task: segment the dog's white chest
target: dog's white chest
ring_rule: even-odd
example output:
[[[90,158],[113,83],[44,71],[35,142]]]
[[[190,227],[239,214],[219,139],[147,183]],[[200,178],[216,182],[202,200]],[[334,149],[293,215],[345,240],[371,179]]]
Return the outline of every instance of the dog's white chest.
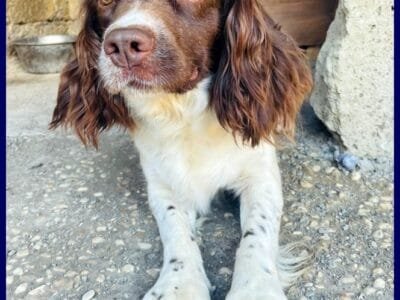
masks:
[[[165,123],[161,126],[145,126],[137,128],[134,134],[134,141],[140,153],[143,167],[146,172],[152,172],[175,189],[182,189],[185,194],[191,189],[196,190],[196,194],[203,191],[208,197],[218,189],[231,183],[238,175],[240,164],[239,160],[243,159],[238,147],[234,142],[232,135],[224,130],[211,113],[207,112],[188,123],[184,122],[171,124]]]
[[[183,95],[165,94],[124,95],[137,123],[137,127],[132,133],[134,141],[140,153],[141,163],[148,182],[156,182],[168,188],[173,189],[175,194],[179,194],[183,199],[190,198],[198,205],[208,205],[209,200],[219,188],[230,187],[240,180],[243,170],[247,169],[253,165],[257,167],[258,163],[267,157],[273,157],[273,147],[267,143],[254,148],[242,145],[240,139],[236,143],[231,133],[222,128],[214,112],[208,108],[208,102],[207,81],[204,81],[195,89]]]

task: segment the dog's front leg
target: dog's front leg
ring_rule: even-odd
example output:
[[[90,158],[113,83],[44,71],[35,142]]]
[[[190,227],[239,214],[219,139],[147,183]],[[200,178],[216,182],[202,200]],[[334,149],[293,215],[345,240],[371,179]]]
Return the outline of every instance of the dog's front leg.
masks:
[[[242,238],[237,252],[231,288],[226,300],[243,300],[247,299],[256,300],[263,300],[286,299],[278,272],[278,263],[279,247],[278,243],[280,223],[283,203],[279,170],[274,158],[273,160],[266,164],[262,164],[252,169],[248,170],[240,180],[240,213],[242,234]]]
[[[143,300],[153,300],[157,299],[170,300],[206,300],[210,299],[209,290],[210,285],[205,273],[200,251],[193,234],[196,214],[194,210],[189,204],[181,199],[177,199],[171,189],[161,184],[152,181],[148,182],[149,200],[150,206],[157,222],[163,246],[163,265],[158,279],[156,283],[145,296]]]

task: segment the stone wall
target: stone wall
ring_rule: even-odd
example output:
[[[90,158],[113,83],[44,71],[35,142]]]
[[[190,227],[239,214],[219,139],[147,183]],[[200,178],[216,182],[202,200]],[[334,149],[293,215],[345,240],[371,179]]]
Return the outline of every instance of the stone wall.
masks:
[[[310,99],[312,105],[317,115],[340,140],[347,150],[357,155],[375,158],[393,158],[393,109],[394,105],[393,78],[394,74],[393,65],[393,0],[340,0],[335,19],[328,30],[326,41],[322,47],[317,61],[315,77],[315,87]]]
[[[34,35],[53,34],[76,33],[78,29],[78,21],[80,0],[7,0],[7,29],[8,41],[11,41],[17,38]]]

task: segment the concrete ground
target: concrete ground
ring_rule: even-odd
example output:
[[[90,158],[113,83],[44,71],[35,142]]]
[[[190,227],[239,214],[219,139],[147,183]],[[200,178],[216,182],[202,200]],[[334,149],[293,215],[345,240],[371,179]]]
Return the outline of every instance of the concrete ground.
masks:
[[[162,249],[156,225],[147,205],[145,183],[138,161],[138,156],[128,136],[123,131],[113,130],[103,135],[99,151],[84,148],[75,136],[61,130],[51,132],[46,129],[55,103],[58,75],[31,75],[23,73],[12,59],[8,65],[7,142],[7,195],[7,294],[10,299],[139,299],[155,282],[161,265]],[[280,151],[284,193],[286,203],[281,230],[281,242],[302,241],[316,254],[309,272],[287,291],[288,299],[393,299],[393,176],[390,162],[382,158],[377,161],[361,160],[359,169],[350,173],[337,166],[334,153],[340,149],[314,115],[307,103],[303,109],[296,145],[288,146]],[[213,300],[223,299],[229,287],[236,248],[240,235],[238,201],[225,194],[218,196],[207,219],[203,219],[198,235],[208,276],[215,287]]]

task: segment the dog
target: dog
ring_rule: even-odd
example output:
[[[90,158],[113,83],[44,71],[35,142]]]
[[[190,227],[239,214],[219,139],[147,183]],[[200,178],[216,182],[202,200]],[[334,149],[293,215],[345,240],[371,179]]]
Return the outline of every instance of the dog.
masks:
[[[271,19],[262,3],[256,0],[85,0],[82,5],[83,26],[77,38],[75,47],[76,57],[66,66],[61,75],[57,101],[49,128],[64,126],[73,128],[84,144],[97,147],[100,133],[116,124],[128,129],[140,154],[140,162],[146,178],[149,204],[158,225],[163,247],[163,264],[158,280],[145,296],[144,300],[157,299],[201,300],[210,299],[210,284],[205,272],[200,251],[194,237],[196,217],[208,211],[211,200],[218,190],[230,189],[240,198],[240,219],[242,235],[237,251],[231,287],[226,299],[233,300],[256,299],[286,299],[284,289],[298,273],[296,267],[303,261],[303,257],[288,257],[278,241],[283,204],[280,174],[275,150],[284,138],[293,138],[297,114],[312,85],[312,76],[303,52],[289,36]]]

